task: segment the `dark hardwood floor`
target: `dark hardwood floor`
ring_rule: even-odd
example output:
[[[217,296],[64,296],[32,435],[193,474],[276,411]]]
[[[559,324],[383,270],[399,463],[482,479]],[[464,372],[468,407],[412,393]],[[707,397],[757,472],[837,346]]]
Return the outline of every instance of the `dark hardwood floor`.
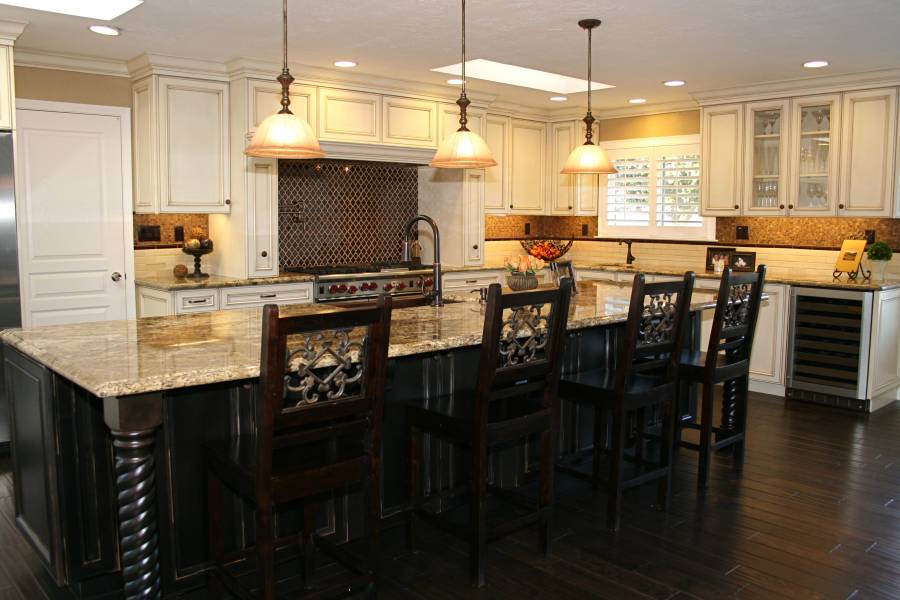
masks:
[[[667,515],[652,508],[654,485],[626,492],[621,531],[615,535],[604,530],[604,494],[591,492],[583,482],[559,475],[554,553],[548,560],[537,554],[537,533],[532,527],[490,545],[487,586],[480,590],[469,588],[465,545],[421,523],[417,529],[417,552],[407,554],[401,528],[386,530],[381,598],[414,599],[485,598],[603,598],[610,599],[767,598],[900,599],[900,408],[894,405],[868,417],[809,405],[791,404],[770,396],[752,395],[746,463],[742,477],[731,472],[729,454],[715,455],[708,490],[699,496],[695,488],[696,452],[681,450],[673,507]],[[1,461],[0,472],[0,599],[34,600],[72,597],[55,588],[13,526],[9,461]]]

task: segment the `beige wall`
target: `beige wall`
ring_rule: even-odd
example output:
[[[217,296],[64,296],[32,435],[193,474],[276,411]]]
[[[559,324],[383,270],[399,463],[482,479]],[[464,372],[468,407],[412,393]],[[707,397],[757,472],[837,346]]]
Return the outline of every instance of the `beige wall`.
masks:
[[[687,111],[606,119],[601,119],[599,123],[599,139],[603,141],[638,138],[696,134],[700,133],[700,110]]]
[[[15,85],[17,98],[127,107],[131,107],[131,84],[128,78],[67,71],[15,66]]]

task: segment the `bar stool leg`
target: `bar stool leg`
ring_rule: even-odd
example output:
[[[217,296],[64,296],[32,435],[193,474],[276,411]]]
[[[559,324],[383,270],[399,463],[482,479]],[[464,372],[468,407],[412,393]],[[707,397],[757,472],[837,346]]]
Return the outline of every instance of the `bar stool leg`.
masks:
[[[408,487],[409,507],[406,518],[406,526],[407,548],[411,554],[414,550],[414,529],[416,513],[420,506],[421,480],[422,431],[410,426],[408,434]]]
[[[594,412],[594,442],[592,460],[592,489],[597,490],[600,485],[600,471],[602,455],[606,445],[606,419],[605,410],[599,404],[595,404],[593,408]]]
[[[699,455],[698,478],[698,488],[705,488],[708,481],[708,473],[711,456],[712,429],[714,392],[715,386],[708,383],[704,383],[703,388],[701,414],[700,444]]]
[[[621,408],[616,407],[613,414],[613,433],[610,457],[611,465],[608,490],[607,523],[607,528],[614,531],[619,530],[620,515],[622,504],[622,485],[624,465],[624,451],[627,434],[627,414]]]
[[[470,577],[472,585],[478,587],[484,586],[485,582],[487,532],[486,531],[486,506],[487,484],[486,480],[487,472],[486,464],[487,460],[487,450],[482,444],[474,443],[471,448],[473,465],[472,470],[472,482],[470,552]]]
[[[660,464],[668,469],[666,476],[658,481],[657,500],[658,508],[669,511],[674,474],[674,457],[678,451],[674,441],[677,413],[676,405],[678,400],[674,398],[668,402],[664,402],[661,407],[662,411],[662,416],[660,448]]]
[[[736,401],[736,432],[742,434],[743,437],[734,444],[733,453],[733,465],[735,470],[741,470],[743,466],[746,442],[746,429],[748,405],[749,383],[749,379],[745,376],[737,383],[738,387],[738,391]]]
[[[274,585],[275,581],[274,568],[274,550],[273,509],[270,503],[256,506],[256,551],[258,563],[258,597],[262,600],[274,600]]]
[[[636,466],[641,470],[643,470],[644,463],[643,459],[644,451],[644,435],[646,424],[646,415],[644,407],[635,410],[635,443],[634,456]]]
[[[554,457],[555,457],[553,437],[552,431],[546,431],[541,434],[540,453],[540,477],[538,507],[540,515],[539,528],[540,550],[546,558],[550,555],[552,543],[552,512],[554,481]]]
[[[206,474],[207,480],[208,545],[209,557],[214,563],[213,570],[209,575],[209,588],[208,597],[214,600],[224,597],[224,592],[218,577],[214,571],[220,567],[224,560],[223,511],[222,485],[214,474],[208,469]]]

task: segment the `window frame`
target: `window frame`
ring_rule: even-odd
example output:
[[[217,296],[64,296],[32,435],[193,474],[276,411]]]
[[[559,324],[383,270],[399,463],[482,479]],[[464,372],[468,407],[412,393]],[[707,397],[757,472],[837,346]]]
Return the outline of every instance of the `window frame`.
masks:
[[[598,238],[631,238],[700,241],[715,242],[715,217],[702,217],[702,225],[698,227],[661,227],[656,224],[656,186],[658,157],[661,152],[670,151],[685,153],[695,153],[700,158],[700,134],[628,139],[606,141],[599,144],[615,161],[616,154],[638,156],[649,152],[651,166],[650,197],[648,225],[631,227],[609,225],[607,216],[608,196],[608,176],[599,176]]]

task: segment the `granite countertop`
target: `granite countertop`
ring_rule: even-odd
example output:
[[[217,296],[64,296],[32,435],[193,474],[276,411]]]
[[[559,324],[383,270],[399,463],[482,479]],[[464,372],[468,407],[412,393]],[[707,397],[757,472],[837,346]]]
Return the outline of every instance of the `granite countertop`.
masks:
[[[842,275],[840,279],[836,279],[829,273],[818,276],[793,274],[785,270],[769,269],[765,279],[769,283],[797,286],[868,291],[886,290],[900,288],[900,279],[891,279],[883,281],[862,280],[854,281],[848,279],[846,275]],[[578,269],[598,270],[625,273],[634,273],[641,272],[647,274],[681,276],[689,267],[682,269],[676,269],[646,266],[639,264],[630,267],[620,264],[609,264],[575,263],[576,273]],[[706,272],[702,266],[694,271],[697,278],[720,280],[721,275],[713,272]]]
[[[99,397],[128,395],[258,377],[261,330],[261,308],[186,315],[41,327],[27,330],[11,329],[1,332],[0,339]],[[483,305],[466,298],[448,295],[447,300],[460,300],[440,308],[426,306],[394,310],[389,355],[399,357],[480,345],[483,325]],[[628,284],[581,282],[572,303],[568,327],[573,330],[621,322],[626,319],[631,290]],[[291,315],[337,311],[342,309],[319,304],[282,306],[282,314]],[[693,310],[714,306],[713,292],[695,290]]]
[[[178,278],[170,272],[157,274],[137,276],[135,280],[135,285],[166,291],[207,288],[268,285],[303,282],[311,282],[315,280],[314,276],[306,274],[292,273],[284,273],[274,277],[256,278],[237,278],[212,275],[204,279]]]

